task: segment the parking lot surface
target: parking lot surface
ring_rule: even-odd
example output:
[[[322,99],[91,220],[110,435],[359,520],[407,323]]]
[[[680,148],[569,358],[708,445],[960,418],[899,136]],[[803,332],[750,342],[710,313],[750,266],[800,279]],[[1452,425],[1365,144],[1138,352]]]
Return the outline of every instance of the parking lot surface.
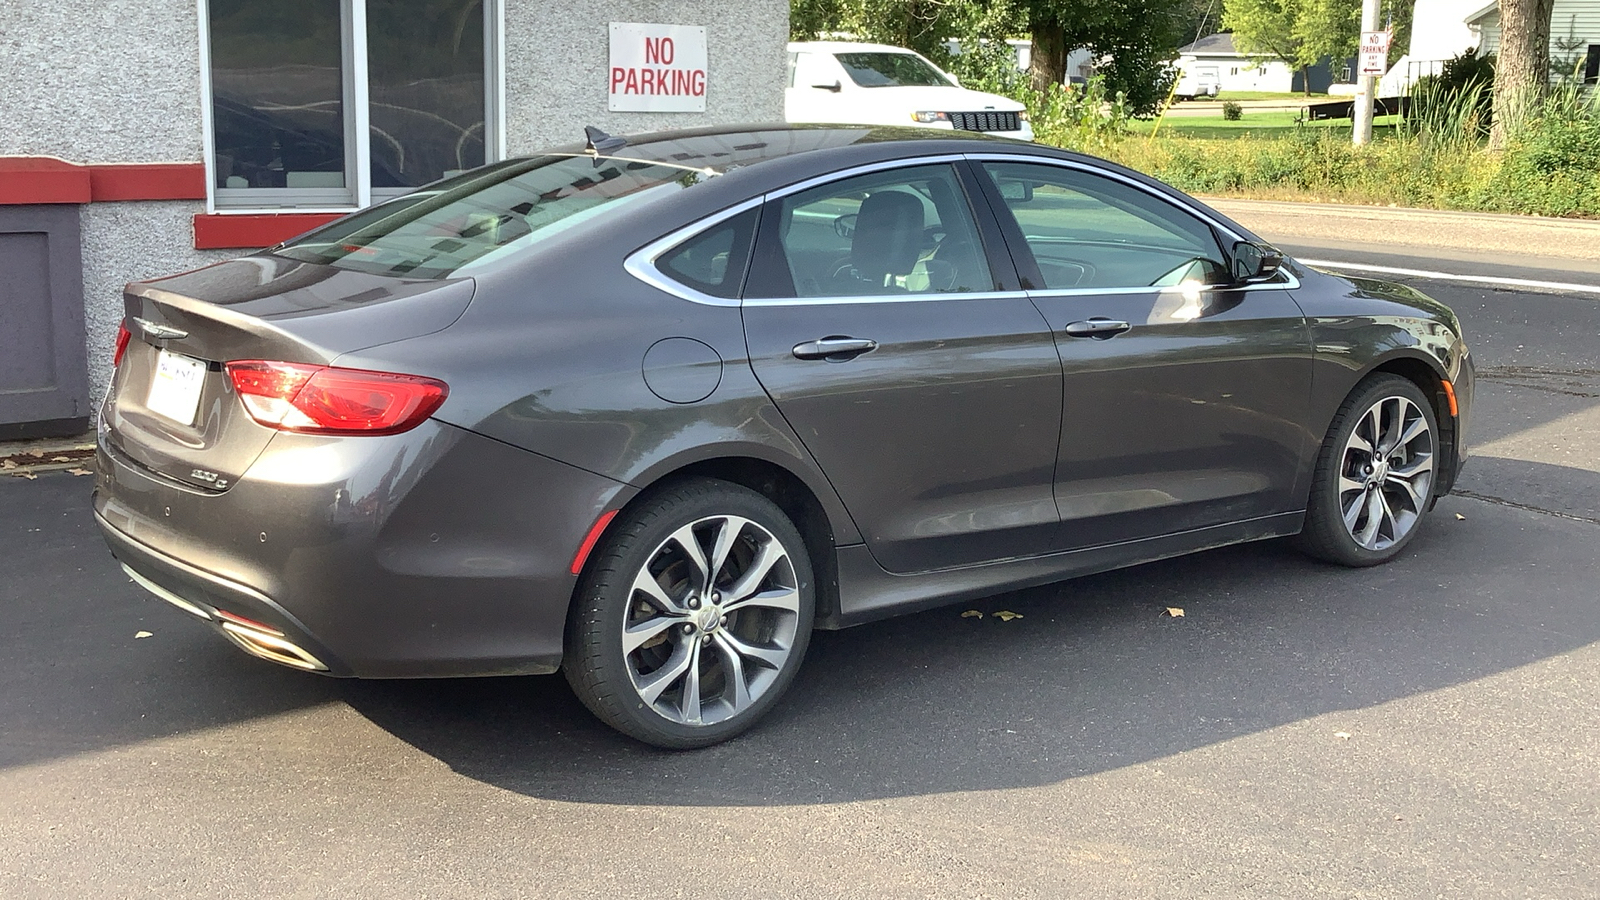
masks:
[[[777,712],[745,738],[703,751],[671,755],[635,745],[590,718],[559,677],[397,682],[344,682],[293,672],[250,658],[130,583],[105,551],[89,516],[89,479],[58,472],[0,483],[0,897],[1294,897],[1579,897],[1600,895],[1600,306],[1595,298],[1415,282],[1462,314],[1480,369],[1473,458],[1457,489],[1395,564],[1357,572],[1313,563],[1280,542],[1230,548],[818,636],[796,686]]]

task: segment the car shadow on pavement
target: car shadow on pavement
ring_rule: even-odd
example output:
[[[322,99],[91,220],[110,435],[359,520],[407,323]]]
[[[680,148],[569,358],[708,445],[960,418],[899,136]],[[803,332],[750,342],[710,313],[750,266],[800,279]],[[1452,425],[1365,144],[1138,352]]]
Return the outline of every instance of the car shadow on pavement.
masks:
[[[1364,708],[1489,676],[1600,641],[1600,621],[1586,576],[1558,574],[1581,553],[1594,560],[1600,528],[1452,496],[1406,555],[1389,566],[1350,571],[1309,561],[1282,542],[1230,548],[817,636],[800,677],[786,700],[755,731],[725,745],[688,753],[658,752],[618,736],[589,716],[558,677],[342,685],[341,697],[370,720],[469,778],[544,799],[627,805],[790,805],[1033,786],[1137,764],[1339,710]]]

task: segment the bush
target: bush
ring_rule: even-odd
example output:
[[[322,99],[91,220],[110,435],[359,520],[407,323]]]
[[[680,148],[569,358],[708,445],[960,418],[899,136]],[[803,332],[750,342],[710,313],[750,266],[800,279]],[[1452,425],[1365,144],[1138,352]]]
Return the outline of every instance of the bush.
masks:
[[[1222,113],[1224,120],[1231,121],[1238,121],[1242,119],[1243,109],[1239,103],[1230,100],[1223,103],[1222,109]]]

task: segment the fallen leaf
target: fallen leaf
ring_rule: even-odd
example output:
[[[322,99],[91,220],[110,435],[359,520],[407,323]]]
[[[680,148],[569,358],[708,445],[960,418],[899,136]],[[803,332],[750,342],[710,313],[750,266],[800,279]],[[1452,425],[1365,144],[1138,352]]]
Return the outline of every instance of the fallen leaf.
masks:
[[[1016,619],[1024,618],[1022,615],[1008,610],[1002,610],[993,613],[994,617],[1006,622]]]
[[[37,476],[33,472],[26,470],[21,470],[15,473],[15,477],[19,477],[31,480],[36,480]]]
[[[1340,731],[1342,732],[1336,732],[1334,736],[1339,739],[1343,740],[1347,740],[1351,737],[1351,733]]]
[[[44,454],[43,450],[30,450],[32,451],[27,451],[28,455],[35,458],[43,458]]]
[[[84,476],[93,474],[92,470],[76,467],[67,470],[68,473],[75,476]]]
[[[1165,611],[1167,615],[1173,618],[1184,617],[1185,613],[1183,608],[1172,607],[1168,607]]]
[[[0,460],[0,468],[9,469],[16,468],[17,465],[15,461],[9,458]]]
[[[1454,515],[1457,520],[1464,520],[1467,518],[1462,514],[1458,513]]]
[[[139,639],[151,637],[153,636],[152,632],[142,630],[135,633],[135,639]]]
[[[56,456],[51,458],[51,462],[68,462],[72,461],[72,458],[68,456]]]
[[[961,618],[981,618],[985,615],[982,611],[974,609],[970,609],[961,613]]]

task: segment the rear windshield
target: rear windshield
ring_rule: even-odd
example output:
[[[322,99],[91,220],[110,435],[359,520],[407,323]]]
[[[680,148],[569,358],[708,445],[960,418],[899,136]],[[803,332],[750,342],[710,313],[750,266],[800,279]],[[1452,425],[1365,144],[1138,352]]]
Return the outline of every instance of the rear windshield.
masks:
[[[919,57],[905,53],[863,52],[835,54],[851,79],[861,87],[914,86],[951,87],[951,83],[940,71]]]
[[[469,172],[351,216],[276,249],[274,253],[288,258],[377,274],[422,278],[447,277],[471,266],[481,266],[543,241],[584,221],[615,212],[647,198],[685,189],[712,176],[709,171],[621,158],[582,156],[544,156],[509,162]]]

